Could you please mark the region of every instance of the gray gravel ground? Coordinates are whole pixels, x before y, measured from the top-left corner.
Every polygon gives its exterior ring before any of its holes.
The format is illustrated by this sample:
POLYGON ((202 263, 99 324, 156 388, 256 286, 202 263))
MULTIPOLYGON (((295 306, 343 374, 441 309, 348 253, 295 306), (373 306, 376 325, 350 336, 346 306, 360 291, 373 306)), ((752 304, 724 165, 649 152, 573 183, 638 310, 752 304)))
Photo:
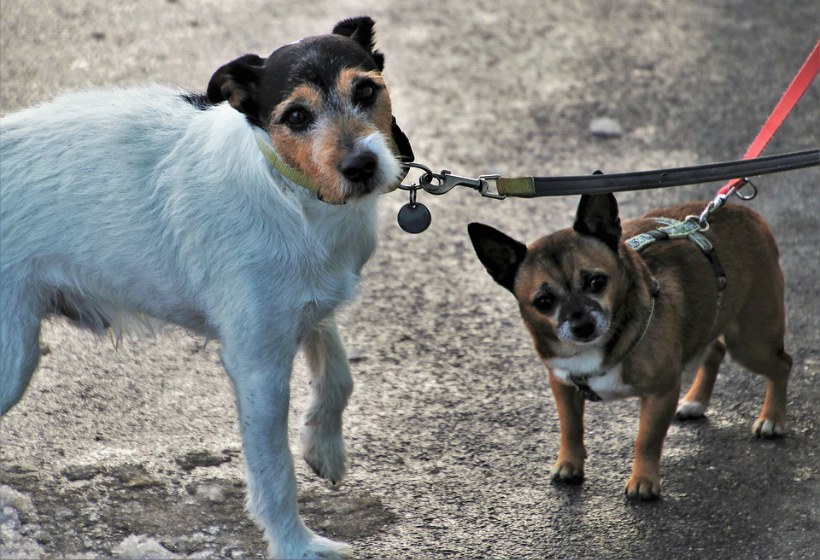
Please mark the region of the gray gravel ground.
MULTIPOLYGON (((466 223, 482 220, 527 241, 570 223, 576 198, 492 201, 466 190, 438 198, 421 195, 433 213, 433 226, 421 236, 406 235, 394 223, 404 195, 395 192, 382 201, 381 249, 367 266, 361 293, 340 318, 357 384, 345 421, 350 454, 349 476, 341 490, 330 490, 299 463, 300 498, 307 523, 324 534, 350 541, 360 558, 820 558, 820 449, 817 423, 820 365, 820 233, 820 171, 813 169, 759 179, 761 194, 751 205, 768 218, 779 240, 787 280, 788 346, 795 359, 790 392, 790 434, 781 441, 756 441, 749 430, 762 402, 763 382, 727 362, 707 420, 672 426, 663 460, 664 498, 656 503, 630 504, 622 498, 637 420, 635 400, 589 406, 587 480, 581 487, 555 487, 547 475, 557 449, 558 425, 544 370, 535 358, 511 296, 493 284, 471 252, 466 223)), ((420 160, 458 173, 583 174, 597 170, 619 172, 739 158, 818 37, 819 6, 815 0, 681 2, 670 0, 543 2, 535 0, 443 2, 137 0, 3 0, 0 6, 0 111, 4 115, 68 89, 155 82, 201 91, 215 68, 244 52, 267 53, 285 42, 329 31, 337 19, 367 13, 376 19, 396 113, 420 160), (614 119, 622 134, 600 138, 590 132, 590 123, 601 118, 614 119)), ((74 558, 121 556, 254 558, 265 550, 261 535, 243 512, 243 468, 230 388, 217 360, 218 346, 173 329, 155 338, 130 340, 118 348, 55 321, 46 328, 42 342, 48 351, 24 399, 0 422, 0 556, 74 558)), ((770 154, 818 146, 820 83, 815 85, 769 147, 770 154)), ((619 196, 625 217, 653 207, 712 195, 716 184, 619 196)), ((294 420, 304 404, 306 377, 301 362, 294 375, 294 420)))

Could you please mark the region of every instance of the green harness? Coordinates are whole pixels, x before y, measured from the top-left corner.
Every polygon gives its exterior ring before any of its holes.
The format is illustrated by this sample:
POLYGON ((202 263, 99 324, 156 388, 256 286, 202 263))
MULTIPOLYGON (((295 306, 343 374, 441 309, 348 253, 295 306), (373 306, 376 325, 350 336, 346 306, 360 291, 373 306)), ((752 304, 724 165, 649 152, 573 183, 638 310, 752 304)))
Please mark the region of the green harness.
POLYGON ((638 252, 656 241, 678 239, 688 239, 697 245, 708 259, 717 280, 719 293, 723 291, 728 283, 725 271, 712 244, 702 232, 701 224, 695 219, 688 219, 680 221, 662 217, 656 217, 652 219, 666 226, 637 235, 624 242, 638 252))

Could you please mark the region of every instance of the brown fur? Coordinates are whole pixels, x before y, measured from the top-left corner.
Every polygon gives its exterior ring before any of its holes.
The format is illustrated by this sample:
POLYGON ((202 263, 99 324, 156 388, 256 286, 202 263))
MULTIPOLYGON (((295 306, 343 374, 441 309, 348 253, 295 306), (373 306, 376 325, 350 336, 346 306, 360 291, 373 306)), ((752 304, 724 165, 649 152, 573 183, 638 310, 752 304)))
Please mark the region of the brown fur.
MULTIPOLYGON (((600 337, 603 358, 601 372, 621 364, 620 380, 631 395, 641 398, 640 421, 631 476, 625 488, 629 498, 652 499, 660 494, 660 456, 666 433, 676 411, 683 369, 690 363, 701 364, 692 387, 681 402, 680 418, 701 416, 708 405, 721 360, 728 348, 736 362, 767 379, 766 401, 753 429, 758 436, 773 437, 784 433, 786 415, 786 390, 792 359, 784 348, 785 323, 784 282, 772 233, 760 215, 742 206, 728 205, 714 214, 705 235, 713 244, 725 270, 729 284, 719 297, 718 282, 706 256, 688 239, 658 241, 637 253, 622 242, 613 248, 602 241, 603 235, 583 231, 584 227, 559 231, 532 243, 517 264, 512 258, 494 259, 484 248, 489 245, 498 256, 498 245, 508 244, 512 256, 516 241, 497 241, 501 232, 487 233, 488 226, 471 225, 471 235, 479 257, 495 278, 504 278, 504 266, 517 266, 513 284, 504 286, 514 292, 538 353, 548 368, 561 426, 560 448, 552 471, 554 479, 575 484, 582 480, 586 452, 583 442, 584 400, 575 384, 556 375, 556 365, 590 349, 558 335, 560 314, 538 311, 536 298, 549 286, 566 306, 574 299, 591 300, 609 317, 608 331, 600 337), (579 276, 583 270, 607 275, 609 283, 601 294, 580 295, 579 276), (661 287, 652 309, 651 279, 654 275, 661 287)), ((682 220, 703 210, 705 201, 661 209, 623 225, 624 239, 660 227, 651 215, 682 220)), ((622 233, 616 210, 607 234, 622 233)))

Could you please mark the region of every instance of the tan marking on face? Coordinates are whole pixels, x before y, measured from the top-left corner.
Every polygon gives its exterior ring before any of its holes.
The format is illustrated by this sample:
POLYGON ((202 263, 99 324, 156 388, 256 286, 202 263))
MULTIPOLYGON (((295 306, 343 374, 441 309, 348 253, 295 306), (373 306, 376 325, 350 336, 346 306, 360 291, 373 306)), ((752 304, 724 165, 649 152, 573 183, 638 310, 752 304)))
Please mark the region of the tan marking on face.
MULTIPOLYGON (((336 84, 336 89, 344 99, 352 100, 355 93, 355 87, 364 80, 368 80, 379 86, 376 102, 365 110, 369 115, 370 121, 386 138, 391 139, 392 135, 391 127, 392 121, 392 104, 382 75, 375 71, 363 71, 352 67, 341 71, 336 84)), ((393 147, 393 141, 388 142, 393 147)), ((398 154, 397 150, 393 151, 398 154)))
POLYGON ((353 188, 339 171, 340 163, 355 146, 357 140, 379 132, 386 138, 394 153, 399 154, 391 136, 392 111, 390 99, 380 73, 349 68, 341 71, 331 95, 334 99, 326 99, 321 91, 307 84, 299 85, 288 98, 277 106, 272 113, 270 128, 271 139, 278 153, 285 163, 305 173, 319 188, 318 197, 330 203, 341 204, 353 195, 353 188), (293 131, 280 120, 294 104, 302 105, 311 112, 313 122, 307 130, 300 132, 293 131), (371 106, 364 107, 357 106, 354 101, 356 86, 365 78, 380 86, 376 99, 371 106))

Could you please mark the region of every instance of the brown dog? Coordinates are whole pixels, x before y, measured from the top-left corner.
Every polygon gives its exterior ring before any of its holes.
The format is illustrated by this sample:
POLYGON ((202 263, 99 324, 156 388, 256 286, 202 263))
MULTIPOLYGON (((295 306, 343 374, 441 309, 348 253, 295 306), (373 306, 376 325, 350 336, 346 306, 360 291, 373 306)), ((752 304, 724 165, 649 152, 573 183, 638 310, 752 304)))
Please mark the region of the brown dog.
POLYGON ((555 481, 581 483, 586 452, 583 442, 584 400, 605 400, 633 396, 641 398, 640 421, 631 476, 625 487, 629 498, 654 499, 660 494, 659 466, 663 440, 676 411, 683 370, 700 366, 693 384, 678 408, 678 416, 685 419, 704 415, 722 359, 727 348, 738 363, 768 379, 765 403, 753 429, 756 436, 773 437, 785 431, 787 382, 793 359, 784 349, 785 314, 783 276, 778 263, 778 252, 772 233, 760 215, 741 206, 725 206, 713 215, 708 230, 701 232, 686 218, 698 214, 705 203, 692 203, 658 210, 621 226, 615 197, 610 194, 582 196, 573 228, 550 234, 527 246, 490 227, 474 223, 468 229, 477 255, 492 277, 515 295, 538 354, 550 370, 550 384, 556 401, 561 427, 560 452, 551 472, 555 481))

